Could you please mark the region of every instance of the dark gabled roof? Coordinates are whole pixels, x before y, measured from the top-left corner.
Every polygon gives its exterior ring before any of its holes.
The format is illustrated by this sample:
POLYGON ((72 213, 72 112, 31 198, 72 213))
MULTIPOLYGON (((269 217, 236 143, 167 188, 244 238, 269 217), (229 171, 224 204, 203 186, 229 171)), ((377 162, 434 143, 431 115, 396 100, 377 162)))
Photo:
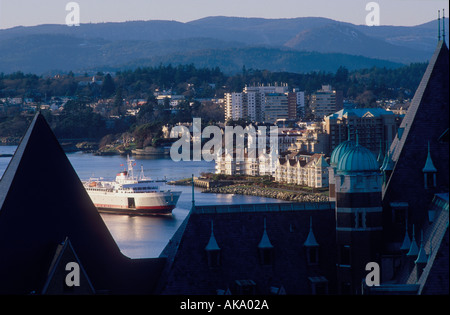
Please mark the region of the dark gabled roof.
POLYGON ((436 250, 437 254, 424 281, 423 287, 420 293, 424 295, 449 294, 449 232, 448 225, 444 235, 439 247, 436 250))
MULTIPOLYGON (((414 254, 411 258, 414 262, 413 266, 407 259, 402 259, 398 273, 394 279, 381 284, 381 286, 367 288, 367 294, 403 295, 407 294, 422 295, 449 294, 449 212, 448 193, 445 194, 436 194, 431 205, 427 208, 434 213, 431 220, 431 223, 426 225, 425 229, 420 231, 420 249, 414 245, 414 254), (418 262, 421 266, 422 272, 418 271, 418 262)), ((405 252, 412 247, 408 245, 409 241, 409 237, 406 231, 405 239, 407 240, 403 250, 405 252)))
POLYGON ((431 203, 431 199, 436 191, 430 192, 424 188, 424 176, 422 170, 426 162, 429 142, 432 161, 437 170, 437 190, 448 191, 449 183, 449 148, 448 143, 442 143, 439 138, 449 127, 449 53, 448 48, 444 42, 440 41, 433 55, 417 89, 413 99, 389 150, 394 164, 392 173, 383 191, 383 202, 385 206, 394 201, 408 202, 409 208, 410 224, 415 224, 420 227, 426 220, 426 206, 431 203))
POLYGON ((297 165, 298 161, 299 160, 294 159, 290 159, 288 160, 289 166, 294 167, 297 165))
POLYGON ((151 293, 165 259, 143 259, 135 260, 125 257, 121 252, 83 186, 72 166, 44 118, 41 114, 37 114, 18 147, 0 182, 0 293, 17 294, 40 293, 47 279, 47 275, 58 246, 68 237, 94 288, 98 292, 104 291, 112 293, 151 293))
POLYGON ((56 294, 58 295, 63 293, 68 294, 80 295, 83 294, 95 294, 95 290, 78 257, 69 239, 67 237, 64 242, 58 245, 48 273, 46 282, 42 290, 42 294, 56 294), (77 280, 77 285, 66 285, 67 277, 69 281, 73 281, 77 280), (67 266, 71 263, 76 263, 76 266, 71 265, 67 266), (79 275, 69 274, 73 272, 79 275))
POLYGON ((419 282, 420 286, 419 294, 449 294, 449 193, 446 194, 439 194, 435 195, 431 209, 435 212, 432 224, 428 229, 424 244, 428 246, 424 248, 427 255, 427 265, 424 270, 419 282))
POLYGON ((324 277, 328 282, 329 292, 336 292, 335 265, 336 261, 335 234, 329 232, 335 230, 334 203, 307 204, 295 203, 285 203, 281 204, 204 206, 198 206, 192 211, 162 254, 169 258, 170 265, 161 279, 160 288, 162 294, 216 294, 218 290, 230 290, 232 294, 237 293, 236 280, 254 281, 256 294, 271 294, 271 287, 284 288, 287 294, 311 294, 311 277, 324 277), (320 227, 313 230, 319 246, 319 265, 310 266, 307 262, 305 243, 310 230, 310 216, 316 222, 320 222, 320 227), (211 222, 214 222, 214 237, 220 247, 220 265, 212 268, 208 264, 207 254, 205 249, 211 237, 211 222), (270 240, 272 255, 272 263, 265 265, 261 263, 261 241, 267 235, 270 240), (264 230, 264 220, 266 220, 266 230, 264 230))

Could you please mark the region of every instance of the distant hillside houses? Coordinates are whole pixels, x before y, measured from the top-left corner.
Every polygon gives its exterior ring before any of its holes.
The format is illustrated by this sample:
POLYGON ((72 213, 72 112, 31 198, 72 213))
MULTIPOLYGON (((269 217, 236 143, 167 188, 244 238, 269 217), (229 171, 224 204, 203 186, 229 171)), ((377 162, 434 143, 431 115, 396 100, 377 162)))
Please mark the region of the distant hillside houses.
POLYGON ((54 115, 58 114, 63 110, 64 106, 71 98, 69 97, 62 97, 54 96, 48 99, 38 102, 33 98, 11 97, 0 98, 0 115, 12 115, 20 113, 21 115, 34 114, 38 109, 47 110, 51 110, 54 115))
POLYGON ((96 84, 97 85, 101 85, 103 84, 103 80, 99 80, 95 75, 89 80, 87 80, 79 81, 78 84, 80 86, 87 86, 96 84))

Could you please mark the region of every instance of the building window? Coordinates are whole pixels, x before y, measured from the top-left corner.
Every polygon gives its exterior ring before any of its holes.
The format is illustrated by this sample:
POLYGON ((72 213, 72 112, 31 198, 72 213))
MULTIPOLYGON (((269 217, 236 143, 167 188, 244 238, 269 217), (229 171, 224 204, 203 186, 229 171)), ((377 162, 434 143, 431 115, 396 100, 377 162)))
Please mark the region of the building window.
POLYGON ((365 216, 365 212, 363 211, 358 211, 354 213, 354 218, 355 228, 364 228, 366 227, 365 216))
POLYGON ((424 178, 425 186, 424 184, 425 189, 436 187, 436 173, 424 173, 425 180, 424 178))
POLYGON ((397 225, 403 227, 405 224, 407 215, 408 203, 406 202, 391 202, 390 204, 392 211, 392 222, 397 225))
POLYGON ((208 251, 207 252, 208 266, 211 268, 216 268, 220 266, 220 250, 210 250, 208 251))
POLYGON ((319 261, 319 250, 318 246, 310 246, 312 247, 307 247, 306 251, 307 257, 307 261, 308 265, 317 265, 319 261))
POLYGON ((311 290, 311 294, 314 295, 327 295, 328 293, 328 280, 323 276, 318 276, 316 277, 309 277, 308 279, 310 282, 311 290))
POLYGON ((260 263, 263 265, 271 265, 273 261, 273 248, 261 248, 259 249, 260 257, 260 263))
POLYGON ((350 266, 351 264, 350 246, 348 245, 342 245, 340 248, 340 265, 346 265, 350 266))

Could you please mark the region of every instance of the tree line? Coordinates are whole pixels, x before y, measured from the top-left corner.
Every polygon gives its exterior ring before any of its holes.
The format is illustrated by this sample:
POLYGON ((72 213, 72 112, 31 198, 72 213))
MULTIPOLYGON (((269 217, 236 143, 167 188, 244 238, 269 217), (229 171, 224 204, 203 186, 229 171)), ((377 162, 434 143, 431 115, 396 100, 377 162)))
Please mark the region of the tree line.
MULTIPOLYGON (((199 102, 197 99, 222 98, 224 93, 240 91, 247 85, 286 83, 292 88, 298 88, 308 95, 321 88, 322 84, 331 84, 335 89, 342 90, 345 98, 354 100, 359 106, 367 107, 374 106, 377 99, 403 99, 412 97, 426 68, 427 63, 414 63, 395 69, 375 68, 350 71, 342 66, 334 73, 318 72, 302 73, 276 72, 243 68, 239 74, 226 75, 218 68, 198 68, 193 65, 142 67, 131 70, 118 71, 114 74, 99 72, 95 74, 76 75, 72 72, 52 77, 47 77, 19 72, 8 74, 0 73, 0 98, 15 97, 32 98, 37 102, 43 104, 54 96, 64 96, 72 98, 60 115, 56 116, 46 113, 48 119, 57 136, 67 138, 100 138, 111 133, 133 132, 142 145, 155 143, 162 125, 180 122, 191 121, 193 116, 200 117, 206 122, 223 121, 223 111, 215 102, 199 102), (113 99, 113 106, 107 114, 117 116, 113 128, 107 126, 105 117, 93 111, 87 104, 106 98, 113 99), (185 100, 179 104, 175 111, 169 105, 167 100, 162 103, 156 101, 154 91, 163 91, 184 96, 185 100), (147 100, 136 117, 126 116, 126 100, 141 99, 147 100)), ((0 101, 0 137, 23 134, 25 126, 23 115, 16 109, 9 109, 0 101)))

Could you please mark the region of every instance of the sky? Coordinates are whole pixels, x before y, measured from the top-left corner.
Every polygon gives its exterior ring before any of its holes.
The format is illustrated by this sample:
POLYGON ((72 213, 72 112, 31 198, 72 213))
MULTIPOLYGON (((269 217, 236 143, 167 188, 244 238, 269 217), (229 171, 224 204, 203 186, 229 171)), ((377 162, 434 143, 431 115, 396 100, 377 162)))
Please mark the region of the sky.
POLYGON ((447 19, 449 5, 447 0, 379 0, 375 1, 365 0, 228 0, 84 0, 0 0, 0 30, 17 26, 30 26, 42 24, 65 24, 66 17, 70 12, 65 10, 68 2, 76 2, 80 10, 79 15, 81 23, 118 22, 137 20, 175 20, 181 22, 187 22, 209 16, 227 16, 273 18, 318 17, 324 17, 355 24, 366 24, 366 16, 371 12, 366 10, 366 5, 370 2, 377 2, 379 9, 379 25, 392 25, 411 26, 425 23, 437 18, 437 11, 444 8, 447 19))

